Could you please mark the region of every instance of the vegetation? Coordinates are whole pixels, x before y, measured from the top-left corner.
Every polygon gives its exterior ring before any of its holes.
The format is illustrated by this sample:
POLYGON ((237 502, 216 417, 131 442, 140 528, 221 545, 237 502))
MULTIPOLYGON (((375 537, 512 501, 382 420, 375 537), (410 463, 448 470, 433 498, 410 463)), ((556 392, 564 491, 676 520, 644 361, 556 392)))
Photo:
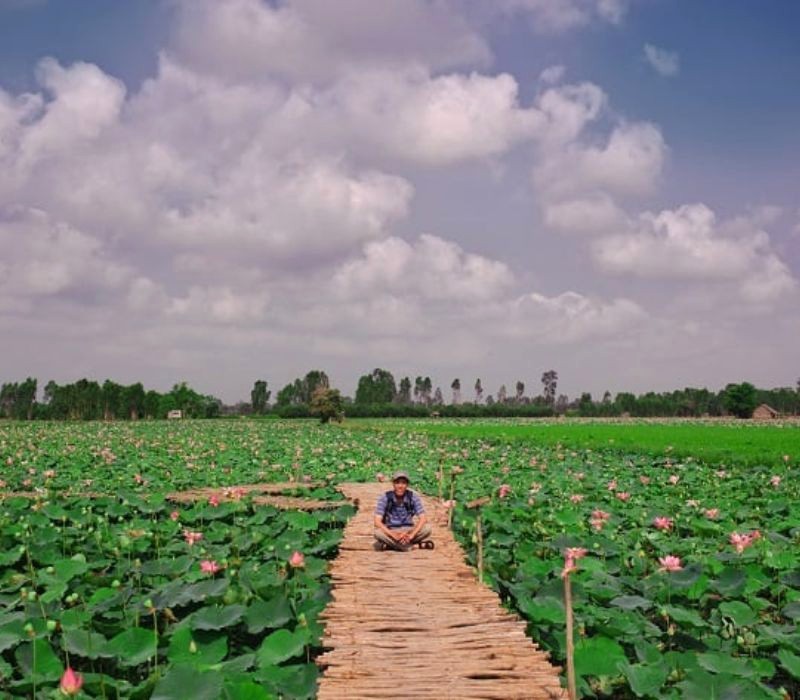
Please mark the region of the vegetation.
POLYGON ((580 691, 586 696, 615 699, 740 697, 755 700, 796 696, 800 690, 800 578, 800 483, 797 479, 800 428, 787 425, 644 425, 549 424, 540 428, 565 436, 573 426, 584 442, 526 436, 535 426, 522 424, 398 421, 394 430, 350 430, 304 422, 235 421, 36 423, 0 423, 0 461, 5 465, 1 489, 36 494, 34 502, 7 494, 0 512, 0 587, 5 609, 0 616, 0 688, 5 697, 50 697, 67 662, 86 679, 82 691, 87 697, 185 698, 201 685, 209 698, 313 697, 320 632, 317 616, 329 597, 325 561, 334 555, 348 508, 308 514, 280 512, 239 497, 233 485, 271 480, 323 480, 328 484, 309 495, 331 499, 338 481, 370 480, 399 467, 408 471, 416 488, 433 495, 454 488, 453 528, 472 562, 476 556, 475 513, 462 505, 477 497, 491 497, 482 510, 486 578, 507 604, 529 621, 528 633, 560 663, 564 662, 563 551, 568 546, 588 549, 572 576, 577 626, 576 660, 580 691), (660 447, 666 436, 687 438, 689 446, 751 438, 751 451, 719 461, 678 454, 688 446, 660 447), (171 506, 164 496, 171 490, 212 486, 224 501, 208 498, 191 505, 171 506), (606 443, 606 428, 629 432, 644 445, 606 443))
MULTIPOLYGON (((571 401, 565 394, 557 394, 558 374, 554 369, 542 373, 540 394, 528 397, 524 381, 516 380, 512 396, 503 384, 494 395, 486 393, 480 377, 474 382, 474 395, 465 396, 460 377, 452 380, 450 401, 446 403, 441 386, 434 389, 430 376, 404 377, 397 383, 389 370, 377 368, 359 378, 354 399, 342 396, 345 415, 352 417, 546 417, 558 415, 589 417, 713 417, 732 415, 748 419, 757 404, 766 403, 783 415, 800 415, 800 382, 796 388, 757 389, 750 383, 730 384, 719 392, 694 388, 661 393, 648 392, 638 396, 623 391, 614 397, 607 391, 598 402, 586 391, 571 401)), ((0 386, 0 417, 19 419, 118 420, 165 417, 170 410, 179 409, 188 417, 216 417, 220 415, 269 415, 291 418, 312 417, 311 402, 316 388, 331 388, 329 377, 323 370, 312 370, 284 386, 276 395, 274 404, 269 404, 272 393, 265 379, 255 380, 249 401, 226 407, 218 398, 198 393, 183 381, 164 394, 145 390, 141 382, 126 386, 107 379, 102 385, 87 379, 60 386, 51 380, 45 387, 41 403, 36 400, 38 382, 34 377, 0 386)))

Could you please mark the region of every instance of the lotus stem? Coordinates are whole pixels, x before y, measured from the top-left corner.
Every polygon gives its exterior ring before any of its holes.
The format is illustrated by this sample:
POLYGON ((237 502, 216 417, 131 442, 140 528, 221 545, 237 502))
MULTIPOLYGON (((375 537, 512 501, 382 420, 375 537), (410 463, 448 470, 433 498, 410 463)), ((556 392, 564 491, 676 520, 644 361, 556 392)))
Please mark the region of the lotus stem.
POLYGON ((574 624, 572 602, 570 574, 568 572, 564 577, 564 600, 566 616, 566 646, 568 694, 569 700, 577 700, 576 683, 574 661, 574 647, 573 628, 574 624))

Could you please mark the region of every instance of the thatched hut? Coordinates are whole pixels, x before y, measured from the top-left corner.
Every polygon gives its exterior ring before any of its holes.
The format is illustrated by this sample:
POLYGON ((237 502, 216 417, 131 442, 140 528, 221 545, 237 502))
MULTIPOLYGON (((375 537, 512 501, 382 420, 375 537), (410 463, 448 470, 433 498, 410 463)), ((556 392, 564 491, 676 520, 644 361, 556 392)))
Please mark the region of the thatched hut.
POLYGON ((779 417, 779 413, 769 405, 765 404, 760 404, 754 411, 752 417, 755 420, 772 420, 779 417))

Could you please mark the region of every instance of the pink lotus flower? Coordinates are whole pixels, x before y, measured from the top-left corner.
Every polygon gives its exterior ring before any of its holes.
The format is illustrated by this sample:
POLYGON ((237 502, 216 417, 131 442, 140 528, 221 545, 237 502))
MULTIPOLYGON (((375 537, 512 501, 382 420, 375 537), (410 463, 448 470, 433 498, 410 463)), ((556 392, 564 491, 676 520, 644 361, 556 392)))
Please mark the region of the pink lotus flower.
POLYGON ((298 551, 294 551, 289 560, 289 565, 293 568, 299 568, 304 567, 304 555, 298 551))
POLYGON ((587 550, 583 548, 567 548, 565 551, 565 562, 564 567, 561 573, 561 578, 566 578, 571 573, 577 570, 576 562, 581 558, 587 554, 587 550))
POLYGON ((686 505, 692 508, 696 508, 699 507, 700 503, 698 500, 694 499, 690 499, 686 501, 686 505))
POLYGON ((176 510, 177 511, 172 511, 170 514, 170 518, 172 521, 176 521, 179 519, 180 515, 178 511, 176 510))
POLYGON ((605 525, 607 521, 592 518, 590 521, 590 527, 597 532, 601 531, 605 525))
POLYGON ((56 471, 52 469, 48 469, 43 472, 43 476, 47 479, 54 478, 56 475, 56 471))
POLYGON ((607 485, 607 490, 612 491, 616 490, 617 486, 617 482, 614 478, 614 480, 609 481, 607 485))
POLYGON ((789 462, 790 458, 791 457, 787 454, 783 455, 783 461, 785 462, 789 462))
POLYGON ((81 674, 74 671, 68 666, 61 677, 59 689, 64 695, 71 696, 77 695, 81 690, 83 683, 83 678, 81 674))
POLYGON ((756 530, 749 533, 742 533, 732 532, 729 538, 730 543, 734 546, 737 552, 741 554, 744 550, 753 544, 753 542, 761 538, 760 531, 756 530))
POLYGON ((624 502, 626 502, 630 499, 631 495, 629 492, 618 492, 617 494, 616 492, 616 497, 620 500, 624 502))
POLYGON ((610 520, 611 514, 599 509, 597 509, 592 512, 592 518, 600 520, 605 521, 610 520))
POLYGON ((220 503, 220 501, 219 497, 215 494, 213 494, 213 495, 209 497, 208 502, 212 507, 218 507, 220 503))
POLYGON ((670 484, 675 485, 679 482, 680 478, 678 475, 674 474, 670 476, 668 480, 670 484))
POLYGON ((645 476, 644 475, 639 477, 640 483, 643 485, 648 485, 650 482, 650 478, 647 476, 645 476))
POLYGON ((666 555, 668 556, 658 558, 661 565, 659 571, 673 572, 682 570, 683 566, 679 557, 671 555, 666 555))
POLYGON ((716 477, 721 479, 727 477, 727 471, 725 470, 719 470, 715 471, 715 473, 716 477))
POLYGON ((718 508, 705 509, 704 513, 707 518, 713 520, 718 518, 720 512, 718 508))
POLYGON ((672 518, 665 516, 658 516, 653 519, 653 523, 654 527, 660 530, 666 531, 670 531, 674 525, 674 521, 672 518))
POLYGON ((580 494, 572 494, 570 497, 570 501, 575 504, 582 502, 584 500, 584 496, 580 494))
POLYGON ((581 481, 585 478, 585 473, 583 472, 579 472, 574 475, 576 480, 581 481))
POLYGON ((444 510, 447 511, 454 508, 456 504, 456 500, 444 500, 441 504, 444 510))
POLYGON ((204 560, 200 562, 200 568, 202 573, 213 575, 220 571, 221 569, 220 565, 216 561, 212 560, 204 560))
POLYGON ((502 484, 498 490, 498 497, 502 499, 506 498, 511 492, 511 487, 506 484, 502 484))
POLYGON ((184 530, 183 534, 186 542, 189 546, 192 546, 198 542, 203 539, 202 533, 188 530, 184 530))
POLYGON ((773 487, 779 487, 781 483, 781 477, 777 475, 775 475, 771 477, 770 482, 773 487))

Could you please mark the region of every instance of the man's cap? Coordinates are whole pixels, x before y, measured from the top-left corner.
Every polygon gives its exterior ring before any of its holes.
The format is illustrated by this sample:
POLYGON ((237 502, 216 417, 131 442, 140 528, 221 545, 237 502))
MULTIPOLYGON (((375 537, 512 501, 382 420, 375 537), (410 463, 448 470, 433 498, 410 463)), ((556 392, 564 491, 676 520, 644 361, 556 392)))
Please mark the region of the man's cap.
POLYGON ((400 479, 404 479, 409 482, 410 482, 409 474, 405 471, 396 471, 392 477, 392 481, 394 482, 400 479))

